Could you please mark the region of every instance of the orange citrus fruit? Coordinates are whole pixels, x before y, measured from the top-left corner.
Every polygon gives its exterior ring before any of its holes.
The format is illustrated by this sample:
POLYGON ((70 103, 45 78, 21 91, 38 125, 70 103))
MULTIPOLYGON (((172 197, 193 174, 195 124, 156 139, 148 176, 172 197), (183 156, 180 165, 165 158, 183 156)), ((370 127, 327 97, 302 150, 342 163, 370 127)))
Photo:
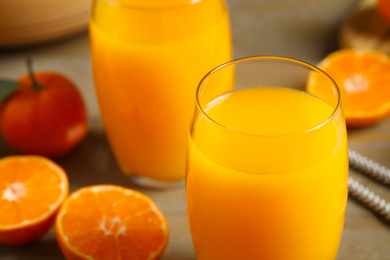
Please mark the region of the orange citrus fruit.
POLYGON ((88 130, 88 121, 86 109, 83 99, 77 87, 66 77, 61 74, 52 72, 41 72, 21 77, 17 89, 1 103, 0 110, 0 130, 3 138, 8 145, 16 151, 23 154, 32 154, 50 157, 59 157, 65 155, 82 141, 86 135, 88 130))
POLYGON ((379 13, 390 26, 390 0, 378 0, 377 3, 377 9, 379 12, 379 13))
MULTIPOLYGON (((373 125, 381 121, 390 116, 390 58, 388 55, 378 51, 362 49, 346 49, 341 49, 330 54, 316 66, 327 73, 337 84, 339 88, 347 126, 358 127, 373 125)), ((326 90, 325 81, 321 81, 318 77, 314 76, 309 82, 308 87, 308 91, 315 94, 325 95, 326 90)))
POLYGON ((0 159, 0 242, 11 245, 18 245, 27 243, 37 239, 48 231, 54 222, 56 214, 60 206, 65 199, 68 193, 68 180, 65 171, 59 166, 47 158, 36 156, 10 156, 0 159))
POLYGON ((61 249, 67 259, 145 259, 158 259, 162 254, 167 246, 169 234, 167 222, 164 216, 154 202, 144 194, 134 190, 114 185, 95 185, 82 188, 72 193, 61 207, 56 219, 56 235, 61 249))

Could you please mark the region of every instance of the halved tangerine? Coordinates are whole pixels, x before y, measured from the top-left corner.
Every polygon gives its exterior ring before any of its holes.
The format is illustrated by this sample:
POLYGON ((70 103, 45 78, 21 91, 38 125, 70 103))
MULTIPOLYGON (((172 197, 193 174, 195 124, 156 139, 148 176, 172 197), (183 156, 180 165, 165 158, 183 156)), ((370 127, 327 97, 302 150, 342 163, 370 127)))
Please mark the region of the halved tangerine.
POLYGON ((60 247, 67 259, 137 259, 141 260, 148 259, 158 259, 164 251, 168 242, 168 227, 166 219, 155 203, 145 195, 137 191, 119 186, 106 184, 84 187, 74 192, 70 195, 61 208, 56 220, 56 234, 60 247))
POLYGON ((46 158, 38 156, 16 156, 3 157, 0 161, 0 242, 11 245, 18 245, 27 243, 37 239, 47 232, 53 225, 57 211, 68 194, 68 180, 65 172, 62 168, 52 161, 46 158))
MULTIPOLYGON (((378 51, 362 49, 341 49, 330 54, 316 66, 326 72, 329 76, 335 80, 340 90, 341 97, 347 126, 358 127, 373 125, 381 121, 390 116, 390 58, 388 55, 378 51)), ((307 88, 309 92, 318 95, 326 95, 327 83, 314 75, 309 81, 307 88)))

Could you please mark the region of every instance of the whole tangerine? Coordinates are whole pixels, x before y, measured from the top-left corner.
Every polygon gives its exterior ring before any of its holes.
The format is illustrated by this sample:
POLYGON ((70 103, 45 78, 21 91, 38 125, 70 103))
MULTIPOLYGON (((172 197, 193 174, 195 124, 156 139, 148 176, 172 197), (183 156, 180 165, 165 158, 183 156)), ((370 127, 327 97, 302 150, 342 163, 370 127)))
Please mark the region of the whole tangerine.
POLYGON ((379 12, 379 13, 388 24, 390 25, 390 0, 378 0, 377 4, 377 8, 379 12))
POLYGON ((79 143, 86 136, 88 125, 86 108, 82 96, 74 84, 67 78, 61 74, 54 72, 48 72, 32 73, 31 61, 28 61, 29 74, 21 77, 16 85, 15 90, 1 103, 0 110, 0 130, 5 141, 8 145, 19 153, 40 155, 50 157, 58 157, 67 153, 79 143))

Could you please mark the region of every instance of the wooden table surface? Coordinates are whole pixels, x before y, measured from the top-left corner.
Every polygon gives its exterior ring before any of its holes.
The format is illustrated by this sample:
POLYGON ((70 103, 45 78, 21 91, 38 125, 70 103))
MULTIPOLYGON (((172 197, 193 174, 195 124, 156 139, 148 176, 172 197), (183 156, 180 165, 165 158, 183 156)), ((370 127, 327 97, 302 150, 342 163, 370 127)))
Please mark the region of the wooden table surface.
MULTIPOLYGON (((64 157, 56 160, 68 173, 71 191, 87 185, 109 183, 125 186, 139 190, 150 196, 159 206, 167 217, 170 229, 170 239, 168 247, 161 259, 195 260, 195 256, 193 250, 187 218, 184 185, 175 189, 164 191, 153 191, 141 189, 131 184, 120 172, 114 160, 103 131, 99 111, 93 86, 88 44, 88 37, 85 32, 65 40, 48 44, 43 46, 14 50, 0 50, 0 78, 15 78, 26 73, 23 60, 26 55, 31 55, 35 61, 35 70, 50 70, 62 72, 70 78, 78 85, 87 104, 89 117, 90 130, 83 142, 70 153, 64 157)), ((344 231, 337 260, 390 260, 390 225, 383 222, 354 200, 349 198, 344 231)), ((297 58, 313 63, 318 62, 320 58, 334 46, 335 39, 330 40, 322 46, 313 46, 304 39, 302 45, 295 44, 282 48, 278 52, 269 41, 259 39, 257 49, 247 35, 239 35, 247 32, 239 29, 242 21, 241 11, 248 8, 249 0, 229 0, 229 4, 234 7, 232 13, 233 43, 235 47, 235 56, 239 57, 260 54, 268 54, 281 55, 297 58)), ((348 129, 348 136, 350 148, 390 168, 390 118, 376 126, 362 129, 348 129)), ((0 245, 0 259, 8 260, 23 259, 29 260, 36 259, 64 259, 59 249, 52 229, 48 234, 38 241, 28 245, 15 247, 0 245)), ((350 174, 384 198, 390 201, 390 189, 354 171, 350 171, 350 174)), ((354 0, 337 0, 343 4, 343 12, 339 7, 338 20, 328 26, 334 29, 341 20, 341 16, 347 12, 347 8, 354 0)), ((13 153, 0 138, 0 158, 13 153)), ((334 36, 333 30, 327 29, 322 37, 327 39, 334 36)), ((279 23, 275 25, 281 30, 287 30, 292 29, 285 27, 279 23)), ((292 19, 308 17, 298 13, 292 19)), ((298 42, 298 38, 303 36, 304 31, 298 31, 302 34, 292 40, 298 42)), ((271 31, 261 31, 265 34, 271 31)))

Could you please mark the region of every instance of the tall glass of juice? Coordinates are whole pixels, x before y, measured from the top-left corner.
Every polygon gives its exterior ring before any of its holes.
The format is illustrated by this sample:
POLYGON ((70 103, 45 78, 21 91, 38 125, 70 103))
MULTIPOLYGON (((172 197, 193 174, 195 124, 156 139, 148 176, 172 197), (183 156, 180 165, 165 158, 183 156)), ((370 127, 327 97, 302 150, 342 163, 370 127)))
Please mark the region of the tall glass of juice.
POLYGON ((121 171, 137 184, 153 188, 162 188, 174 186, 183 181, 185 174, 185 161, 188 130, 193 112, 193 100, 197 84, 205 73, 218 65, 231 59, 231 38, 229 18, 225 1, 219 0, 94 0, 89 27, 90 37, 90 47, 95 87, 105 130, 110 144, 121 171))
POLYGON ((199 84, 196 95, 196 109, 190 130, 186 181, 187 203, 191 232, 197 260, 263 259, 268 260, 335 260, 343 230, 348 190, 348 162, 346 130, 338 87, 332 79, 319 69, 304 62, 282 57, 249 57, 225 63, 208 73, 199 84))

